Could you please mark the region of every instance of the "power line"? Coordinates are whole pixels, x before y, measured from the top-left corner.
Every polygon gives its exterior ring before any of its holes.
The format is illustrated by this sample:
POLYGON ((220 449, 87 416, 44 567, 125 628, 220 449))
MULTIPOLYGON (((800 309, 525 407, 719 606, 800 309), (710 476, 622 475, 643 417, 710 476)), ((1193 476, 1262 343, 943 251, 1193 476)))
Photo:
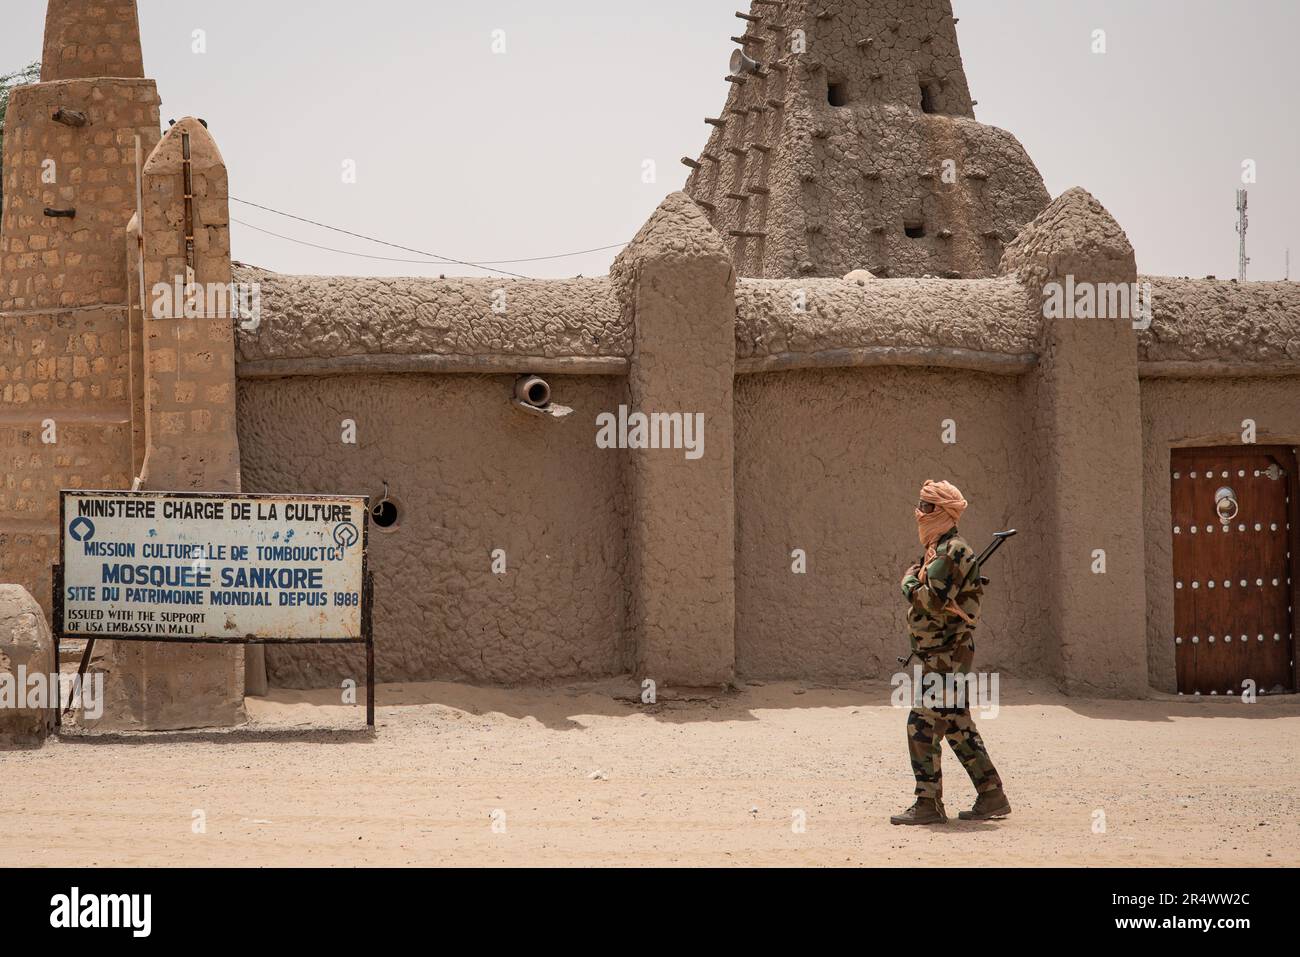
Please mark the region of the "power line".
MULTIPOLYGON (((428 259, 413 259, 377 256, 320 245, 269 230, 236 218, 232 218, 233 222, 267 235, 297 244, 321 250, 361 258, 379 261, 412 264, 433 265, 446 264, 441 261, 428 259)), ((484 261, 475 265, 485 266, 522 264, 555 260, 623 248, 625 243, 555 255, 520 259, 484 261)))
POLYGON ((315 244, 271 231, 236 218, 232 217, 232 222, 261 233, 283 240, 315 249, 371 260, 410 264, 433 265, 446 265, 442 261, 426 259, 412 259, 376 256, 315 244))
POLYGON ((240 199, 231 196, 232 201, 290 219, 356 238, 428 257, 420 260, 375 256, 316 244, 274 232, 237 219, 232 221, 248 228, 292 243, 339 254, 380 261, 427 265, 436 265, 450 263, 467 266, 518 278, 531 278, 494 267, 500 266, 550 261, 622 248, 626 243, 616 244, 560 254, 530 258, 471 262, 444 256, 385 241, 240 199))
POLYGON ((416 254, 446 263, 456 264, 484 270, 515 278, 528 279, 529 277, 488 266, 448 257, 414 248, 392 243, 281 211, 231 196, 232 201, 291 219, 366 241, 416 254))

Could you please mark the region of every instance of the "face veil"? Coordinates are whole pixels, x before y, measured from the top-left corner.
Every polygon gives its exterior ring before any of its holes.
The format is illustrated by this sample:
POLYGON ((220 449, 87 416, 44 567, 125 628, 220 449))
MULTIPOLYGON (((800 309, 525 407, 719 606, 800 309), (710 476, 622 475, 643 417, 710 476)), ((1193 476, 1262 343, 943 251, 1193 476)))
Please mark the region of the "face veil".
POLYGON ((968 504, 959 489, 946 481, 936 482, 932 480, 926 482, 920 492, 920 502, 934 504, 934 511, 924 512, 917 508, 915 512, 920 543, 929 550, 933 548, 938 539, 957 526, 968 504))

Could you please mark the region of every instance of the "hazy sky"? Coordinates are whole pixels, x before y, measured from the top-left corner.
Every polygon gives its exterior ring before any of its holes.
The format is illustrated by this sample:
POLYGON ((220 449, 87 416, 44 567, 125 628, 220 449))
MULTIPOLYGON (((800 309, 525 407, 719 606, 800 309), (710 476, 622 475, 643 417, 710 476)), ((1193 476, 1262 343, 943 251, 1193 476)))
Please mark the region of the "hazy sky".
MULTIPOLYGON (((665 195, 685 183, 682 155, 697 156, 727 92, 723 78, 745 0, 257 0, 140 0, 147 74, 159 81, 164 121, 191 113, 208 120, 229 165, 234 196, 429 252, 475 262, 536 257, 627 242, 665 195), (206 30, 207 53, 192 52, 194 30, 206 30), (356 162, 356 184, 342 183, 343 161, 356 162), (642 182, 647 159, 657 163, 657 183, 642 182), (493 53, 493 33, 504 30, 506 53, 493 53)), ((1258 183, 1251 187, 1251 279, 1282 278, 1285 248, 1293 247, 1293 279, 1300 269, 1300 0, 954 0, 962 49, 980 120, 1016 133, 1042 172, 1053 196, 1076 184, 1092 191, 1128 231, 1144 273, 1236 276, 1235 193, 1245 158, 1258 162, 1258 183), (1090 52, 1095 29, 1107 30, 1108 53, 1090 52)), ((234 225, 235 258, 278 271, 332 274, 482 274, 464 267, 383 262, 312 249, 234 225)), ((39 57, 45 0, 1 0, 0 73, 39 57)), ((236 219, 303 241, 372 255, 420 259, 232 203, 236 219)), ((533 276, 600 275, 615 251, 503 268, 533 276)))

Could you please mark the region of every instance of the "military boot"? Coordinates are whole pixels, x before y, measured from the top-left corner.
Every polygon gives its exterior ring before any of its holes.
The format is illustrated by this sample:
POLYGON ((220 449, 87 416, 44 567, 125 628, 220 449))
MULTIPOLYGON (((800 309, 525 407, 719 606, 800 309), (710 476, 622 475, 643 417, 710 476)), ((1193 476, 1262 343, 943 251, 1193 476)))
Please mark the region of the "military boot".
POLYGON ((918 798, 913 806, 900 814, 891 817, 891 825, 920 825, 945 824, 948 820, 945 809, 941 801, 934 799, 918 798))
POLYGON ((959 812, 959 818, 963 820, 993 820, 1007 817, 1011 812, 1011 806, 1002 788, 997 789, 979 794, 972 810, 959 812))

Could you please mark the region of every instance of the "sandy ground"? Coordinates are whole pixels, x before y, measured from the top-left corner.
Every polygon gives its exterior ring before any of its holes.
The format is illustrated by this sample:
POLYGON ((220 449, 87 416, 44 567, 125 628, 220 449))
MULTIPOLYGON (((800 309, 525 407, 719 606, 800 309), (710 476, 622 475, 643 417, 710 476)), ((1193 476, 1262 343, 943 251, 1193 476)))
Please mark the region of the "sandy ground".
MULTIPOLYGON (((363 709, 340 706, 336 692, 280 692, 250 703, 252 724, 235 732, 64 738, 36 752, 0 752, 0 865, 122 866, 451 865, 1298 865, 1300 857, 1300 697, 1276 698, 1248 706, 1235 701, 1162 698, 1134 703, 1066 699, 1043 685, 1003 682, 1001 714, 980 725, 1016 811, 1006 822, 927 828, 891 828, 887 816, 911 803, 911 780, 904 742, 905 713, 890 707, 887 684, 828 689, 789 684, 758 685, 712 700, 684 697, 643 708, 627 682, 541 690, 494 690, 439 683, 380 687, 377 735, 365 733, 363 709)), ((970 782, 945 747, 949 813, 974 800, 970 782)))

